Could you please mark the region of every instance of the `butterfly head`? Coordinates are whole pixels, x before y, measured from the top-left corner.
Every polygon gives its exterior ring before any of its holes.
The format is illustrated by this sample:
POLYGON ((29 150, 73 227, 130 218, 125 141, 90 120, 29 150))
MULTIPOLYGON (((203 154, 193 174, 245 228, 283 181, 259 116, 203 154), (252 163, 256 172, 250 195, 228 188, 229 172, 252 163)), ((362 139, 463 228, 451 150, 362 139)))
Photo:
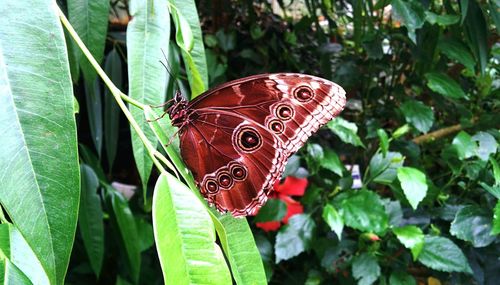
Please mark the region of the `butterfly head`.
POLYGON ((177 91, 173 99, 173 103, 167 110, 173 126, 180 127, 182 127, 187 121, 188 116, 188 112, 187 108, 188 102, 182 95, 180 91, 177 91))

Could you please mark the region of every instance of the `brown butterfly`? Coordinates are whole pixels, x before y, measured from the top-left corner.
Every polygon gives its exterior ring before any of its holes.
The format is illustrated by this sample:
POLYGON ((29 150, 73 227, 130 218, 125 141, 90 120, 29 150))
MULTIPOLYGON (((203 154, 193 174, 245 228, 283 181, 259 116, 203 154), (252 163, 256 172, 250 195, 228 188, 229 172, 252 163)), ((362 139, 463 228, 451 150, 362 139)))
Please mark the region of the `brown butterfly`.
POLYGON ((229 211, 235 216, 254 215, 267 199, 275 181, 280 179, 288 157, 297 151, 315 131, 341 112, 346 102, 345 92, 339 85, 324 79, 310 75, 287 73, 276 73, 251 76, 223 84, 204 93, 189 103, 179 93, 175 96, 174 103, 167 111, 174 126, 179 127, 181 156, 191 171, 203 196, 221 212, 229 211))

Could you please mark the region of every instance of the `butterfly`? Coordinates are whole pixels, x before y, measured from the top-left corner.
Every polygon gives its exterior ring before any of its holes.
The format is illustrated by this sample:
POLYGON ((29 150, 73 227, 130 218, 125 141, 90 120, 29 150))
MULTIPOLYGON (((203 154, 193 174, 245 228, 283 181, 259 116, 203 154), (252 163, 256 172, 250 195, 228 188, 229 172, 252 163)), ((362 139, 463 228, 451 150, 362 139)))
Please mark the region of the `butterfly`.
POLYGON ((193 175, 201 193, 210 205, 214 205, 220 212, 230 212, 234 217, 254 215, 265 202, 272 189, 275 182, 280 179, 288 158, 300 148, 312 134, 342 111, 346 101, 345 92, 342 87, 330 81, 310 75, 290 73, 275 73, 250 76, 223 84, 206 92, 189 102, 178 92, 172 105, 166 110, 173 125, 179 128, 181 156, 193 175))

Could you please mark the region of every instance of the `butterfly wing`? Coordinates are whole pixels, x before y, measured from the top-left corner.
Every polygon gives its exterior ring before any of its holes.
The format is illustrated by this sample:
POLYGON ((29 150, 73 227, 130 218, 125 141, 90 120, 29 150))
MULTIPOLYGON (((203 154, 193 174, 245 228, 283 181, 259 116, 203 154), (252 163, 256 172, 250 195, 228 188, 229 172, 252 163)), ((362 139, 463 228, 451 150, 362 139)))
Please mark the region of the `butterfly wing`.
POLYGON ((311 134, 324 124, 340 113, 345 104, 345 91, 335 83, 317 77, 300 74, 280 73, 253 76, 230 82, 208 91, 189 103, 187 121, 185 127, 181 128, 181 155, 193 174, 202 194, 221 211, 229 211, 235 216, 253 214, 265 201, 275 181, 280 178, 288 157, 300 148, 311 134))

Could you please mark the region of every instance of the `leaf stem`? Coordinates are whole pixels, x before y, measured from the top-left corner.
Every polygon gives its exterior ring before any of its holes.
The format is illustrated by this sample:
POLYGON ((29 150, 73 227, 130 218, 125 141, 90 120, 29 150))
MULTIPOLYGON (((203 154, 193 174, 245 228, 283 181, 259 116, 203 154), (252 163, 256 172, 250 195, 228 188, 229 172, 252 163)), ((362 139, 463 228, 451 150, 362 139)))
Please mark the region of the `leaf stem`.
POLYGON ((144 104, 132 99, 121 92, 113 83, 103 70, 82 41, 58 5, 57 7, 60 20, 94 68, 110 91, 122 111, 146 148, 150 157, 155 165, 162 173, 166 172, 163 166, 155 155, 156 149, 147 138, 137 123, 128 109, 124 101, 125 101, 139 108, 144 109, 144 104))

